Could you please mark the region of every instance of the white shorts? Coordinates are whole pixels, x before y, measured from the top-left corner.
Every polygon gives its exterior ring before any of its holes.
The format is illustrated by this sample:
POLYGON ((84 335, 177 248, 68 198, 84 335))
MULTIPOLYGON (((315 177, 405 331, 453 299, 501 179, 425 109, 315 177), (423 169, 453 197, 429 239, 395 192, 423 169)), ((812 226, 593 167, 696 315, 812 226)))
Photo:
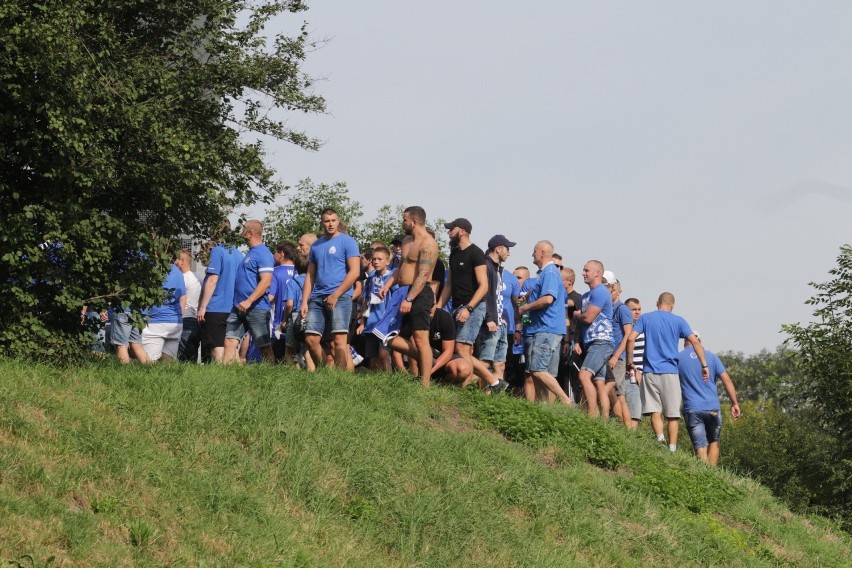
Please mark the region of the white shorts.
POLYGON ((149 324, 142 330, 142 345, 145 352, 152 361, 157 361, 164 355, 176 359, 180 343, 183 326, 182 322, 180 323, 157 323, 149 324))
POLYGON ((682 399, 682 393, 678 374, 665 374, 643 373, 641 388, 642 414, 661 413, 667 418, 679 418, 682 399))

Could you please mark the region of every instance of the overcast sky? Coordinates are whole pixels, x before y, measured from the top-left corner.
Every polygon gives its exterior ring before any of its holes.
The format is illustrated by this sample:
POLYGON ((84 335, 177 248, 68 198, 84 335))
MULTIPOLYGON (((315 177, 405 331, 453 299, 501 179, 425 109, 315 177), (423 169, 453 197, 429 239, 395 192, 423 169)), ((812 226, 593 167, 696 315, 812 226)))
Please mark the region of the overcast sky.
MULTIPOLYGON (((753 353, 782 343, 781 324, 810 319, 808 282, 826 280, 842 243, 852 241, 848 230, 852 211, 852 2, 608 2, 468 0, 312 1, 310 11, 278 22, 289 30, 306 20, 313 37, 331 39, 320 51, 309 54, 305 70, 324 79, 316 88, 328 100, 328 116, 292 116, 290 124, 326 141, 320 152, 310 153, 282 144, 270 145, 271 161, 288 185, 308 176, 317 182, 345 181, 370 218, 382 204, 422 205, 430 217, 467 217, 473 224, 472 239, 483 248, 490 237, 499 232, 518 242, 506 266, 531 265, 530 254, 537 239, 549 239, 578 273, 586 259, 598 258, 623 281, 624 299, 635 295, 649 311, 662 290, 676 294, 676 311, 702 332, 706 348, 753 353)), ((577 290, 588 290, 578 276, 577 290)))

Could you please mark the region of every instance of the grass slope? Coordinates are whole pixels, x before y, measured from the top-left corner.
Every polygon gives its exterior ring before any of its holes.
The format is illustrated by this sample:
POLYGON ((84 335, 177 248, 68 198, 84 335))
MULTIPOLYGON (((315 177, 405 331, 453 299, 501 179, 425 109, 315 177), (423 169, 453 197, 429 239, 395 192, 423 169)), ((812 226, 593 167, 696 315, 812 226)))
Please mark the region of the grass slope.
POLYGON ((402 376, 346 376, 326 371, 313 376, 263 365, 239 368, 184 365, 122 368, 107 364, 62 370, 0 360, 0 561, 69 566, 645 566, 652 565, 846 566, 852 550, 850 538, 823 519, 794 516, 757 483, 706 467, 684 453, 671 455, 645 435, 632 434, 567 409, 536 406, 511 398, 441 387, 425 390, 402 376))

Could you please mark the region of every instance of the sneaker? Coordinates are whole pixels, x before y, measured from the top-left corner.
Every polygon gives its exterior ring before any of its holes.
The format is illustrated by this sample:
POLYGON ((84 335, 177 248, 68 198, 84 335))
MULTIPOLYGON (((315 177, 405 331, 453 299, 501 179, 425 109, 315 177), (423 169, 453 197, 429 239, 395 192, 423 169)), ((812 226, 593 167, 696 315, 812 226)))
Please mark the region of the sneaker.
POLYGON ((497 383, 493 385, 486 386, 484 390, 489 393, 494 394, 503 392, 509 387, 509 383, 503 379, 499 379, 497 383))

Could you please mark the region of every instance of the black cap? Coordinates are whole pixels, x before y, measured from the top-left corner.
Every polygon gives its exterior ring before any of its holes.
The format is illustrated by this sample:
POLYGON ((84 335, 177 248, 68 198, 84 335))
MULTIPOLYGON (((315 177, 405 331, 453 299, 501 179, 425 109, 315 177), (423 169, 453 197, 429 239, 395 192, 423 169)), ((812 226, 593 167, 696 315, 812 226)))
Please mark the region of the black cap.
POLYGON ((444 224, 446 229, 450 230, 456 227, 461 228, 469 234, 472 232, 472 227, 471 222, 464 218, 458 218, 453 221, 444 224))
POLYGON ((392 245, 397 243, 402 244, 403 241, 405 237, 405 235, 399 234, 394 237, 390 242, 392 245))
POLYGON ((487 249, 492 250, 499 246, 505 246, 510 248, 516 245, 517 243, 510 241, 502 234, 498 234, 491 238, 488 242, 487 249))

